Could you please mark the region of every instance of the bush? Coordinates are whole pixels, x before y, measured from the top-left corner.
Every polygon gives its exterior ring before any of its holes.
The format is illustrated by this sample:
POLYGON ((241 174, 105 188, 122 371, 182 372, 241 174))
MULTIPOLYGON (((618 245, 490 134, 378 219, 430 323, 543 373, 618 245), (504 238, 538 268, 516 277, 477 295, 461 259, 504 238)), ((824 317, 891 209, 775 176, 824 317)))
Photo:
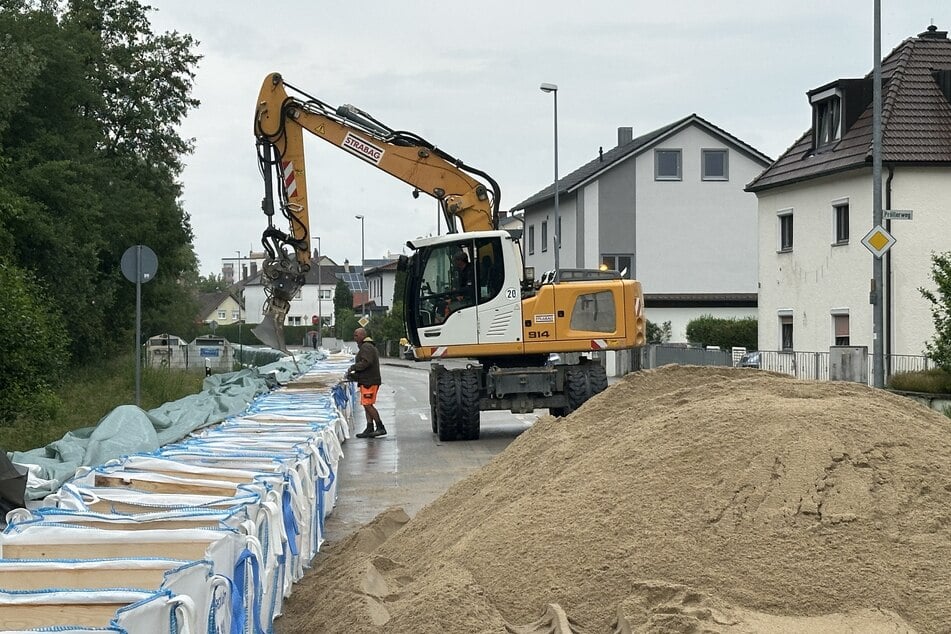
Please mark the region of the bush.
POLYGON ((716 318, 711 315, 704 315, 689 322, 686 329, 687 338, 689 343, 705 346, 716 346, 724 350, 729 350, 733 347, 743 347, 749 350, 758 350, 758 323, 756 318, 750 317, 739 319, 716 318))
POLYGON ((919 292, 931 303, 931 310, 935 327, 935 337, 926 344, 927 355, 941 368, 947 372, 951 372, 951 252, 939 253, 932 253, 932 278, 937 286, 935 291, 919 288, 919 292))
POLYGON ((59 385, 69 361, 67 350, 68 340, 63 320, 55 304, 49 301, 44 290, 33 275, 0 259, 0 357, 5 368, 0 375, 0 424, 12 424, 19 418, 27 418, 37 415, 45 416, 58 407, 53 389, 59 385))
POLYGON ((898 373, 891 376, 887 387, 897 390, 936 394, 951 394, 951 374, 940 367, 923 371, 898 373))

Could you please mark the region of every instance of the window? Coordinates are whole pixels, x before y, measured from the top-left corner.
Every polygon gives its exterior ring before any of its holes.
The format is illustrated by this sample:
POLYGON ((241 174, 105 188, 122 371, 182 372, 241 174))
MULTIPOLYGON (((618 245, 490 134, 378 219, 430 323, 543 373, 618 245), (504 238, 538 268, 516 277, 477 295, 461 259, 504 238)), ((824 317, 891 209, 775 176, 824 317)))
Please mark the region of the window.
POLYGON ((792 251, 793 245, 793 213, 790 208, 789 210, 784 210, 778 213, 779 229, 779 252, 785 252, 792 251))
POLYGON ((780 324, 780 332, 781 350, 788 352, 793 350, 793 319, 792 315, 784 315, 779 316, 780 324))
POLYGON ((219 310, 218 309, 217 314, 218 319, 224 320, 225 319, 227 314, 225 310, 219 310))
POLYGON ((232 320, 236 321, 241 319, 240 318, 240 310, 233 310, 232 313, 232 320))
POLYGON ((849 241, 849 202, 839 203, 833 205, 834 219, 834 244, 847 244, 849 241))
POLYGON ((832 314, 833 323, 834 345, 839 346, 846 346, 850 345, 850 335, 849 314, 845 313, 832 314))
POLYGON ((528 238, 528 250, 530 255, 535 253, 535 225, 529 225, 528 238))
POLYGON ((682 171, 681 150, 659 149, 655 151, 655 180, 682 180, 682 171))
POLYGON ((728 155, 727 150, 717 149, 705 149, 701 151, 701 158, 702 180, 716 180, 723 181, 728 180, 728 155))
POLYGON ((633 279, 633 255, 602 255, 601 260, 601 266, 602 270, 608 270, 619 271, 624 278, 629 279, 633 279))
POLYGON ((319 298, 322 300, 331 299, 332 297, 332 291, 329 289, 321 289, 319 292, 319 298))
POLYGON ((541 230, 542 252, 546 252, 548 249, 548 234, 547 221, 543 221, 541 224, 541 230))
POLYGON ((603 291, 598 293, 582 294, 578 296, 572 310, 570 322, 570 329, 575 330, 605 333, 613 333, 616 329, 616 316, 614 298, 612 291, 603 291))
POLYGON ((814 121, 815 143, 816 150, 839 140, 841 124, 841 99, 837 96, 832 96, 814 104, 814 121))

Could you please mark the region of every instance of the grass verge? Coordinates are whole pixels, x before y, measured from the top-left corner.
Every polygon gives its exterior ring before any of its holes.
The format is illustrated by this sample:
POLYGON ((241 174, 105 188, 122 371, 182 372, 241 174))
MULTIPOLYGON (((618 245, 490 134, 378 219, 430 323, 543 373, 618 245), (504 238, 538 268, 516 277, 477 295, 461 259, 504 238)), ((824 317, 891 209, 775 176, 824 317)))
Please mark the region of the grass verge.
MULTIPOLYGON (((12 425, 0 427, 0 449, 7 451, 24 451, 45 446, 63 437, 67 432, 81 428, 94 426, 107 414, 120 405, 135 404, 135 360, 133 355, 124 355, 72 370, 68 379, 56 392, 56 399, 37 407, 35 412, 23 413, 12 425)), ((147 411, 158 406, 201 391, 205 374, 172 369, 153 369, 143 367, 141 377, 141 408, 147 411)))

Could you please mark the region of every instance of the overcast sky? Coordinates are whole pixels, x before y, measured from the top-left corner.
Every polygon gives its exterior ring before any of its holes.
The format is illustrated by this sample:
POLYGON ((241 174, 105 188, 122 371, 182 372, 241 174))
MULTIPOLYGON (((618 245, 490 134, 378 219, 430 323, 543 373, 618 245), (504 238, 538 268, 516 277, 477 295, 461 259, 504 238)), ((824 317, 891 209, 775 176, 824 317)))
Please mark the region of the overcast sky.
MULTIPOLYGON (((270 71, 281 72, 287 82, 332 105, 354 104, 392 128, 414 132, 467 163, 492 175, 502 188, 501 208, 507 210, 553 182, 553 97, 538 90, 541 82, 558 84, 559 173, 563 176, 617 144, 617 127, 631 126, 636 137, 694 112, 775 159, 809 127, 811 115, 805 92, 836 79, 865 76, 873 67, 873 0, 689 0, 643 1, 481 0, 474 2, 368 0, 330 3, 322 0, 287 0, 267 3, 246 0, 142 0, 156 9, 151 15, 154 30, 187 32, 199 40, 200 61, 194 93, 202 105, 185 120, 182 135, 195 138, 196 152, 185 159, 183 206, 191 217, 201 274, 220 273, 222 260, 261 250, 263 181, 258 173, 252 128, 254 105, 262 82, 270 71)), ((389 250, 397 254, 407 239, 436 232, 436 202, 429 197, 412 198, 410 186, 305 132, 312 234, 320 236, 323 252, 338 262, 361 260, 359 213, 366 216, 366 258, 379 258, 389 250)), ((951 29, 951 3, 946 0, 882 0, 882 54, 934 24, 943 31, 951 29)))

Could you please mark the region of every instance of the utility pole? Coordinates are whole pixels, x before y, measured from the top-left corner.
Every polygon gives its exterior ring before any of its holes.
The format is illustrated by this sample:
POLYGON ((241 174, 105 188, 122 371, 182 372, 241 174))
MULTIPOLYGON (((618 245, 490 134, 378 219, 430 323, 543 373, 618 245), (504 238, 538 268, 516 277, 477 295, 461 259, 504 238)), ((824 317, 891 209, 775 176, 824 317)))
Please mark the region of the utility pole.
MULTIPOLYGON (((882 209, 882 121, 881 62, 881 0, 874 0, 874 28, 873 107, 872 154, 873 216, 873 227, 881 226, 883 214, 882 209)), ((873 303, 873 387, 884 388, 884 341, 883 326, 884 322, 883 263, 880 255, 873 255, 873 289, 872 293, 873 303)))

